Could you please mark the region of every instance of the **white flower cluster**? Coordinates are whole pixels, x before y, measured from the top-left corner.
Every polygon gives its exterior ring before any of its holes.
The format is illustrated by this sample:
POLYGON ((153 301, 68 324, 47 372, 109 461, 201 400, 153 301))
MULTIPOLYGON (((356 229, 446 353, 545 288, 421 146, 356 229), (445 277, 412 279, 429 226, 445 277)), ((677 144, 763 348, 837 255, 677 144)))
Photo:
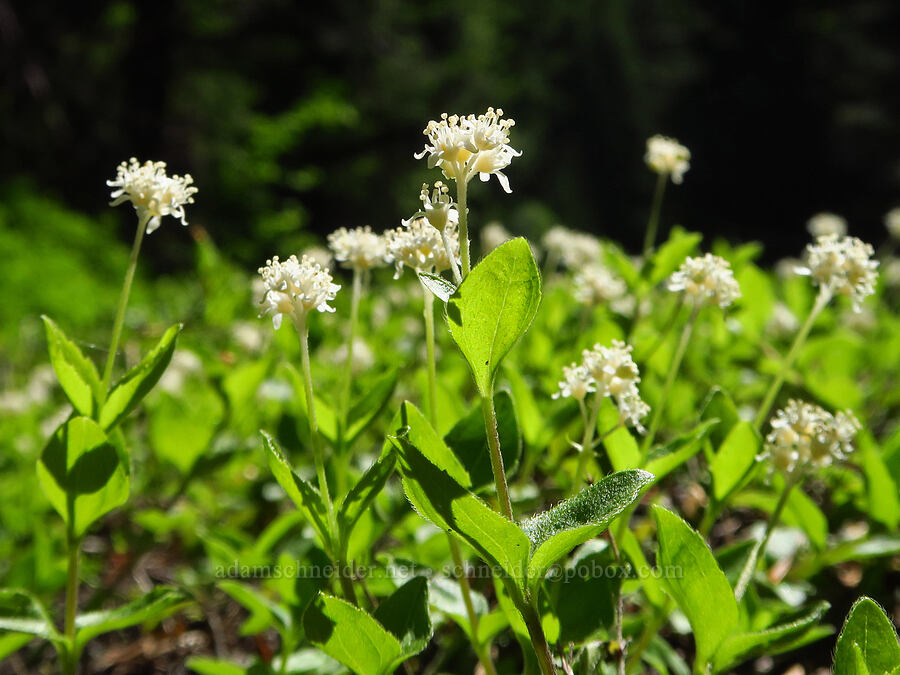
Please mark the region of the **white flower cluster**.
POLYGON ((184 205, 194 203, 193 195, 198 192, 198 188, 192 186, 193 180, 189 173, 182 177, 176 175, 166 176, 166 162, 147 162, 140 164, 137 159, 132 157, 128 162, 123 162, 118 166, 116 180, 107 181, 107 186, 115 188, 112 192, 110 206, 116 206, 128 201, 132 202, 140 220, 147 219, 146 231, 148 235, 159 227, 162 217, 170 215, 179 219, 183 225, 187 225, 184 205))
POLYGON ((659 135, 655 135, 647 140, 647 148, 644 160, 649 167, 658 174, 671 176, 673 183, 682 184, 684 174, 690 167, 690 161, 691 154, 687 147, 683 146, 675 139, 659 135))
POLYGON ((614 340, 608 348, 597 343, 592 350, 584 350, 582 364, 575 363, 563 369, 565 379, 559 383, 560 390, 553 397, 572 397, 581 402, 589 392, 600 392, 602 396, 609 396, 614 400, 619 411, 620 422, 629 424, 643 433, 640 422, 649 412, 649 407, 640 397, 637 385, 640 380, 638 368, 631 355, 632 347, 619 340, 614 340))
POLYGON ((447 178, 468 183, 477 173, 484 183, 494 174, 507 194, 511 192, 508 179, 502 172, 510 163, 513 157, 522 155, 509 145, 509 130, 515 123, 512 118, 503 119, 503 109, 488 108, 486 113, 478 116, 473 115, 463 116, 442 114, 439 121, 430 121, 423 132, 428 140, 423 151, 414 155, 418 160, 427 155, 429 168, 440 167, 447 178))
MULTIPOLYGON (((419 272, 439 273, 450 268, 451 264, 440 232, 423 217, 413 217, 398 228, 386 231, 384 235, 387 252, 387 261, 394 263, 396 269, 394 279, 399 278, 405 265, 419 272)), ((449 241, 455 257, 459 258, 459 236, 455 224, 449 223, 444 230, 444 235, 449 241)))
POLYGON ((818 237, 831 234, 841 236, 847 235, 847 223, 846 219, 839 215, 827 212, 823 212, 813 215, 807 222, 807 231, 814 237, 818 237))
POLYGON ((770 459, 775 467, 787 473, 829 465, 836 461, 845 459, 853 450, 852 442, 862 425, 851 412, 841 412, 833 415, 817 405, 791 399, 786 407, 778 411, 771 422, 772 429, 766 439, 766 444, 762 458, 770 459))
POLYGON ((594 263, 585 266, 577 272, 574 279, 575 287, 574 294, 577 301, 586 305, 591 306, 603 303, 613 303, 623 297, 627 291, 627 287, 624 281, 602 265, 594 263))
POLYGON ((333 283, 331 274, 312 259, 305 255, 299 260, 293 255, 283 262, 276 256, 266 262, 266 266, 258 269, 264 285, 265 291, 263 302, 266 306, 262 314, 273 314, 273 325, 277 329, 281 326, 283 314, 296 315, 315 309, 321 312, 333 312, 334 308, 327 304, 335 298, 337 292, 341 287, 333 283))
POLYGON ((875 251, 872 246, 855 237, 840 237, 836 235, 825 235, 818 238, 815 243, 807 246, 806 266, 795 268, 798 274, 811 276, 815 284, 831 295, 838 294, 850 297, 854 311, 859 311, 862 301, 874 292, 877 276, 878 261, 872 260, 875 251))
POLYGON ((724 309, 741 296, 740 288, 727 261, 720 257, 708 253, 702 257, 688 257, 676 272, 671 275, 667 286, 670 291, 676 292, 683 291, 697 304, 704 303, 715 304, 724 309))
POLYGON ((900 207, 895 207, 885 214, 884 220, 885 226, 892 237, 900 239, 900 207))
POLYGON ((342 227, 328 235, 328 244, 336 260, 347 268, 362 271, 383 265, 387 254, 385 241, 383 237, 374 233, 369 225, 352 229, 342 227))
POLYGON ((486 253, 493 250, 513 238, 512 234, 499 222, 493 221, 481 228, 481 240, 483 252, 486 253))
POLYGON ((560 262, 569 269, 578 269, 584 266, 598 263, 602 255, 602 246, 599 240, 592 235, 557 225, 548 230, 542 239, 542 243, 548 255, 560 262))

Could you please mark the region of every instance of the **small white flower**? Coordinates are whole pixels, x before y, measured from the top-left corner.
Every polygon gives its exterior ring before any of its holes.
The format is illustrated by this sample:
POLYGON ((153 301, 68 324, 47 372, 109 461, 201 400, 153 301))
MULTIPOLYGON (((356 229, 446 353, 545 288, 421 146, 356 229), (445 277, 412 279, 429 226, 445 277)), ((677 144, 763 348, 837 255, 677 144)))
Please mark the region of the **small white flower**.
POLYGON ((485 225, 481 230, 481 236, 482 248, 485 253, 493 250, 513 238, 510 232, 499 222, 493 221, 485 225))
POLYGON ((885 225, 889 233, 892 237, 900 239, 900 207, 896 207, 892 209, 885 215, 884 220, 885 225))
POLYGON ((827 212, 823 212, 813 215, 807 222, 807 231, 814 237, 818 237, 831 234, 839 236, 844 236, 847 232, 847 223, 846 219, 839 215, 827 212))
POLYGON ((265 341, 265 336, 258 324, 245 321, 237 321, 232 326, 232 336, 236 343, 242 348, 247 351, 255 353, 261 351, 265 341))
POLYGON ((585 266, 576 273, 574 281, 575 285, 574 295, 577 301, 583 304, 591 306, 603 303, 611 303, 623 297, 627 291, 627 287, 624 281, 602 265, 594 263, 585 266))
POLYGON ((562 226, 558 225, 551 228, 543 237, 542 243, 548 254, 560 262, 567 268, 576 270, 587 265, 598 264, 602 256, 602 245, 596 237, 587 233, 572 230, 562 226))
POLYGON ((850 297, 854 311, 859 311, 862 301, 874 292, 877 279, 878 262, 871 259, 874 254, 872 246, 854 237, 839 237, 835 235, 825 235, 818 238, 815 243, 807 246, 806 266, 795 269, 798 274, 811 276, 814 283, 831 295, 838 294, 850 297))
POLYGON ((773 308, 772 315, 767 324, 767 330, 776 335, 782 337, 794 335, 800 326, 800 322, 796 316, 784 302, 776 302, 773 308))
POLYGON ((883 272, 886 284, 892 287, 896 287, 900 286, 900 258, 892 257, 886 261, 883 272))
POLYGON ((179 394, 183 389, 185 380, 195 373, 202 372, 203 364, 199 356, 192 351, 185 349, 176 349, 168 366, 159 381, 159 388, 171 394, 179 394))
POLYGON ((619 410, 620 422, 629 424, 643 433, 640 421, 649 411, 649 406, 641 400, 637 385, 640 381, 639 370, 632 357, 632 346, 615 339, 608 348, 597 343, 592 350, 583 350, 583 366, 593 379, 597 388, 603 395, 613 397, 619 410))
MULTIPOLYGON (((386 261, 394 263, 396 269, 394 278, 399 278, 405 265, 419 272, 439 273, 450 268, 451 264, 440 232, 426 221, 424 217, 415 217, 403 222, 401 227, 385 232, 387 253, 386 261)), ((459 238, 456 226, 451 223, 444 230, 444 235, 448 238, 455 257, 459 257, 459 238)))
POLYGON ((761 458, 770 458, 776 468, 787 473, 825 466, 846 458, 853 450, 852 442, 861 426, 851 412, 840 412, 836 415, 832 415, 819 406, 791 399, 785 408, 778 411, 771 421, 772 430, 766 438, 766 445, 761 458))
POLYGON ((440 181, 436 181, 432 191, 427 184, 423 184, 420 199, 423 204, 423 210, 412 217, 419 217, 424 216, 430 225, 439 231, 444 230, 447 225, 458 225, 459 215, 455 204, 449 194, 449 188, 440 181))
POLYGON ((696 303, 706 303, 715 304, 724 309, 741 296, 740 288, 727 261, 720 257, 708 253, 702 257, 688 257, 676 272, 671 275, 667 286, 670 291, 676 292, 683 291, 696 303))
POLYGON ((570 366, 563 366, 563 380, 559 382, 559 390, 551 396, 554 400, 563 397, 571 397, 579 401, 583 401, 586 395, 596 390, 595 381, 585 366, 573 362, 570 366))
POLYGON ((670 175, 674 184, 682 184, 684 174, 690 167, 691 152, 675 139, 659 135, 655 135, 647 140, 647 150, 644 158, 647 165, 656 173, 670 175))
POLYGON ((328 235, 328 244, 336 260, 341 263, 343 267, 361 271, 365 271, 384 264, 386 255, 386 245, 383 237, 374 233, 368 225, 351 229, 342 227, 328 235))
POLYGON ((330 271, 334 264, 335 259, 331 250, 322 246, 312 246, 302 251, 302 255, 310 258, 324 269, 330 271))
POLYGON ((170 215, 179 219, 183 225, 187 225, 184 205, 194 203, 193 195, 199 190, 192 186, 193 180, 189 173, 182 177, 176 175, 166 176, 166 162, 147 162, 140 164, 136 158, 132 158, 127 162, 123 162, 118 166, 116 180, 107 181, 108 186, 115 188, 112 192, 110 206, 116 206, 127 201, 131 201, 140 219, 147 219, 146 233, 149 234, 159 227, 162 217, 170 215))
POLYGON ((468 183, 477 173, 482 181, 488 181, 491 175, 495 175, 506 193, 511 192, 508 179, 502 172, 510 163, 513 158, 522 155, 509 145, 509 130, 516 123, 510 118, 503 119, 503 109, 488 108, 487 112, 478 116, 472 115, 464 116, 442 114, 439 121, 430 121, 423 132, 428 140, 423 151, 414 155, 418 160, 427 155, 429 168, 440 167, 447 178, 468 183))
POLYGON ((306 255, 300 261, 294 254, 282 263, 276 255, 265 266, 258 269, 264 283, 266 292, 264 299, 265 308, 262 314, 272 314, 274 328, 279 329, 284 314, 295 316, 314 309, 323 312, 333 312, 334 308, 327 304, 335 298, 337 292, 341 287, 333 283, 331 274, 306 255))

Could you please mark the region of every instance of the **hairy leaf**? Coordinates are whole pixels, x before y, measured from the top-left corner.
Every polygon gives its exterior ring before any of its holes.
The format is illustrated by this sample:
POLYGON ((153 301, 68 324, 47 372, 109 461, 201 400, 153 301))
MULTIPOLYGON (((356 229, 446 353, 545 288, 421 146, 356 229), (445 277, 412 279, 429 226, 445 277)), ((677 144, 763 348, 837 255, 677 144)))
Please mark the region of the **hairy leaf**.
POLYGON ((88 417, 94 416, 103 397, 102 384, 95 366, 63 332, 50 318, 43 316, 51 364, 63 390, 77 412, 88 417))
POLYGON ((863 675, 863 673, 881 674, 890 672, 900 664, 900 645, 897 634, 890 620, 880 606, 869 597, 862 597, 854 604, 849 613, 839 636, 835 652, 834 675, 863 675))

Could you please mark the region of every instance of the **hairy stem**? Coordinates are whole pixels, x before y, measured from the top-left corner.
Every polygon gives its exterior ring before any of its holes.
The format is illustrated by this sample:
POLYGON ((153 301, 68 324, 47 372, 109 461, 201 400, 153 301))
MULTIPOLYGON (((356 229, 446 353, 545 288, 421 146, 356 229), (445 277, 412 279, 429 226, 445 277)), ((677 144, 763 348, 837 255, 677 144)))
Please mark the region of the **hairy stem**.
POLYGON ((139 219, 128 265, 115 317, 111 341, 103 376, 103 390, 104 396, 109 389, 124 321, 125 314, 136 269, 137 262, 145 231, 149 220, 149 216, 143 216, 139 219))
POLYGON ((467 181, 464 176, 457 179, 457 203, 459 215, 459 229, 460 251, 462 270, 461 274, 463 279, 468 275, 471 269, 470 260, 470 245, 468 233, 467 202, 467 181))
POLYGON ((660 399, 653 412, 648 430, 641 448, 641 465, 643 466, 662 420, 662 416, 673 385, 691 337, 692 332, 699 310, 699 305, 695 305, 689 318, 683 329, 677 348, 669 367, 660 399))
MULTIPOLYGON (((472 600, 470 584, 464 568, 461 551, 458 543, 452 534, 448 533, 447 537, 454 565, 460 571, 458 579, 461 594, 463 599, 471 629, 471 638, 473 650, 487 675, 496 675, 496 670, 489 654, 489 645, 483 645, 478 639, 478 617, 472 600)), ((435 337, 434 329, 433 294, 422 284, 425 305, 424 314, 426 333, 427 366, 429 397, 428 415, 430 424, 437 430, 438 420, 436 400, 436 388, 435 337)))
POLYGON ((646 261, 654 246, 657 234, 662 202, 666 185, 669 175, 661 172, 658 176, 653 198, 644 241, 643 255, 646 261))
POLYGON ((794 341, 777 374, 773 380, 765 396, 755 419, 755 426, 757 430, 761 429, 792 365, 802 346, 805 342, 816 319, 832 297, 824 288, 819 293, 809 315, 797 334, 794 341))
POLYGON ((580 453, 573 481, 571 493, 573 497, 580 489, 592 450, 594 435, 596 428, 600 405, 604 394, 598 389, 594 394, 591 404, 589 413, 585 419, 585 428, 583 434, 580 453))
POLYGON ((533 605, 528 604, 523 610, 523 617, 533 645, 541 671, 542 675, 556 675, 557 671, 553 663, 551 652, 544 633, 539 614, 533 605))
POLYGON ((763 554, 774 529, 777 525, 796 481, 793 477, 789 475, 786 479, 785 485, 770 519, 767 524, 763 537, 752 549, 742 570, 735 588, 735 598, 740 602, 748 587, 758 563, 759 556, 763 554))
POLYGON ((510 520, 514 520, 512 507, 509 495, 508 486, 501 452, 496 415, 492 392, 481 396, 482 410, 489 448, 494 479, 501 509, 506 517, 510 520))

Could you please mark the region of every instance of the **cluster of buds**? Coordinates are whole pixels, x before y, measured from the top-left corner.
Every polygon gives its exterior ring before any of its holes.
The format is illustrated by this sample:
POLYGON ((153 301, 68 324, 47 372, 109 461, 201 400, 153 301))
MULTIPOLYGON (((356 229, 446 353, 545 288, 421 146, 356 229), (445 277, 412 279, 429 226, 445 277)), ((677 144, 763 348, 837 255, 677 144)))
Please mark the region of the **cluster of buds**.
POLYGON ((592 235, 558 225, 549 229, 542 239, 542 244, 548 255, 568 269, 579 269, 588 265, 597 264, 602 256, 602 246, 599 240, 592 235))
POLYGON ((439 273, 451 268, 452 264, 443 240, 449 241, 452 253, 458 261, 459 253, 459 237, 455 223, 448 222, 442 233, 432 226, 423 215, 404 221, 401 227, 386 231, 384 235, 387 253, 387 261, 395 265, 395 279, 400 277, 405 265, 418 272, 439 273))
POLYGON ((830 296, 838 294, 850 297, 854 311, 859 311, 862 302, 865 298, 874 293, 877 276, 878 261, 872 260, 874 250, 872 246, 855 237, 840 237, 834 234, 817 237, 816 242, 807 246, 806 265, 795 269, 798 274, 811 276, 814 284, 830 296))
POLYGON ((847 223, 846 219, 839 215, 828 212, 824 212, 813 215, 807 222, 807 231, 815 238, 826 235, 831 235, 844 236, 847 232, 847 223))
POLYGON ((683 291, 698 307, 702 304, 714 304, 724 309, 741 297, 740 288, 727 261, 720 257, 708 253, 702 257, 688 257, 676 272, 671 275, 667 286, 670 291, 677 292, 683 291))
POLYGON ((442 114, 440 120, 429 122, 423 132, 427 139, 426 147, 414 156, 419 159, 427 155, 429 168, 440 167, 446 178, 468 183, 476 174, 485 182, 495 175, 506 193, 511 192, 508 179, 502 172, 510 163, 513 158, 522 155, 509 145, 509 130, 515 123, 513 119, 503 117, 502 109, 489 108, 485 114, 463 116, 442 114))
POLYGON ((559 391, 554 394, 552 398, 571 397, 582 403, 588 393, 597 392, 604 397, 611 397, 615 402, 619 412, 620 423, 630 425, 642 432, 641 420, 649 413, 649 406, 641 399, 637 385, 640 381, 639 370, 632 357, 632 347, 615 339, 609 347, 596 344, 592 350, 584 350, 581 364, 574 363, 563 368, 564 380, 559 383, 559 391))
POLYGON ((893 238, 900 239, 900 207, 895 207, 889 211, 884 217, 884 224, 889 233, 893 238))
POLYGON ((766 444, 762 458, 770 459, 776 468, 788 474, 830 465, 834 462, 845 459, 853 450, 852 442, 862 425, 851 412, 841 412, 833 415, 817 405, 791 399, 787 406, 777 412, 771 423, 772 429, 766 439, 766 444))
POLYGON ((110 187, 115 188, 112 192, 110 206, 116 206, 128 201, 132 202, 140 221, 146 221, 146 231, 148 235, 159 227, 162 217, 170 215, 179 219, 183 225, 187 225, 184 206, 194 203, 193 195, 199 191, 192 184, 194 179, 188 174, 182 177, 177 175, 170 176, 166 174, 166 163, 148 161, 142 164, 132 157, 128 162, 122 162, 117 168, 117 178, 106 183, 110 187))
POLYGON ((283 262, 276 256, 266 262, 266 266, 258 269, 263 282, 265 294, 262 302, 265 306, 263 314, 272 314, 274 328, 279 329, 284 314, 294 317, 302 315, 314 309, 323 312, 333 312, 334 308, 327 304, 335 298, 340 286, 333 283, 331 274, 312 259, 304 255, 300 260, 294 254, 283 262))
POLYGON ((655 135, 647 140, 647 147, 644 159, 649 168, 658 174, 670 176, 673 183, 682 184, 684 174, 690 167, 690 161, 691 154, 687 147, 680 144, 677 140, 660 135, 655 135))
POLYGON ((374 233, 368 225, 351 229, 342 227, 328 235, 328 244, 336 259, 344 267, 359 271, 365 271, 385 264, 387 255, 385 238, 374 233))
POLYGON ((574 279, 575 287, 574 295, 577 301, 588 306, 592 306, 604 303, 615 304, 625 296, 627 289, 625 282, 604 266, 596 263, 582 267, 576 274, 574 279))

